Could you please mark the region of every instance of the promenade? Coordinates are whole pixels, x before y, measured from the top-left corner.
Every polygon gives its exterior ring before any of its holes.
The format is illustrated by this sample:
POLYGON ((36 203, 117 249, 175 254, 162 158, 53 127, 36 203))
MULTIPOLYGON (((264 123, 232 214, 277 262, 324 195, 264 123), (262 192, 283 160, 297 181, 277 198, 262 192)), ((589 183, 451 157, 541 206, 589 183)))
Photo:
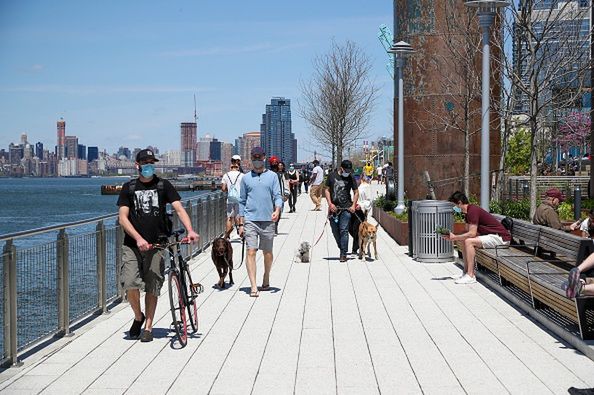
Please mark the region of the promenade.
MULTIPOLYGON (((133 314, 127 304, 120 304, 109 313, 76 330, 73 337, 62 339, 24 359, 24 366, 0 372, 0 392, 8 394, 119 394, 207 394, 416 394, 501 394, 506 393, 563 394, 570 387, 594 387, 594 362, 550 334, 482 284, 457 285, 448 277, 461 272, 456 264, 420 264, 406 255, 407 248, 399 246, 380 228, 378 241, 379 261, 361 261, 353 256, 346 264, 338 262, 338 251, 324 213, 311 211, 312 205, 307 195, 303 194, 298 199, 296 214, 283 213, 274 247, 274 264, 271 276, 271 290, 251 299, 245 264, 234 274, 236 285, 223 291, 213 288, 218 278, 208 250, 192 261, 192 277, 206 287, 199 300, 200 329, 182 350, 171 339, 169 305, 165 286, 157 311, 153 343, 143 343, 126 339, 133 314), (300 263, 293 257, 301 241, 314 242, 323 233, 321 240, 312 250, 312 263, 300 263)), ((241 245, 237 239, 233 244, 235 265, 241 261, 241 245)), ((258 253, 258 278, 262 273, 262 255, 258 253)))

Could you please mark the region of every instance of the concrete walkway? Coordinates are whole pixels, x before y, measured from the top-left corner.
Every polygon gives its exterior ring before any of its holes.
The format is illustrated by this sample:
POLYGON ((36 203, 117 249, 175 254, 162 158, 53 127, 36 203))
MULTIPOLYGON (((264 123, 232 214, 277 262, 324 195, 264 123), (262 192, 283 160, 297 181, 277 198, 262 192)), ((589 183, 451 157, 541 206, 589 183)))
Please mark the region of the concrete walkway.
MULTIPOLYGON (((9 369, 0 374, 0 392, 10 394, 26 393, 145 394, 179 393, 198 394, 365 394, 442 393, 497 394, 508 393, 563 394, 570 387, 594 387, 594 362, 560 341, 519 312, 482 284, 457 285, 448 277, 461 271, 455 264, 422 264, 414 261, 383 230, 379 232, 379 261, 351 259, 345 264, 338 261, 338 250, 327 224, 310 264, 295 262, 294 255, 300 242, 306 240, 313 244, 325 228, 325 213, 309 211, 313 205, 303 193, 299 198, 296 214, 283 213, 274 247, 275 261, 271 277, 271 290, 250 299, 245 264, 235 274, 236 286, 222 291, 211 287, 218 279, 208 251, 193 262, 193 278, 206 286, 199 305, 200 328, 197 334, 189 339, 187 347, 180 350, 169 329, 171 319, 165 286, 158 308, 153 343, 143 343, 126 339, 133 313, 125 303, 77 331, 72 338, 64 339, 26 359, 23 367, 9 369)), ((240 261, 241 245, 236 241, 234 255, 236 264, 240 261)), ((258 254, 259 279, 262 272, 262 256, 258 254)))

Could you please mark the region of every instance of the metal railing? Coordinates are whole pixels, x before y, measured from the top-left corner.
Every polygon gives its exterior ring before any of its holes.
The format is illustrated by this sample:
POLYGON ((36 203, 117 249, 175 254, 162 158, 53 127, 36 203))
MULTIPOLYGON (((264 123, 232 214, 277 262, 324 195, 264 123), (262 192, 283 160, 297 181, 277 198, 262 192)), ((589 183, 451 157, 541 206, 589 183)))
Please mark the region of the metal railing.
MULTIPOLYGON (((576 186, 580 185, 581 195, 583 199, 588 198, 588 188, 589 176, 537 176, 537 196, 542 197, 549 188, 555 187, 564 192, 566 196, 572 196, 576 186)), ((521 199, 530 197, 530 176, 510 176, 507 180, 505 195, 509 199, 521 199)))
MULTIPOLYGON (((120 302, 125 297, 118 280, 122 256, 123 230, 118 224, 117 213, 91 219, 0 236, 0 277, 2 281, 2 297, 0 301, 0 325, 3 334, 0 340, 0 365, 19 365, 18 353, 51 338, 70 335, 72 325, 94 314, 108 313, 108 304, 120 302)), ((226 196, 221 192, 215 192, 182 201, 190 217, 193 227, 200 236, 198 244, 183 246, 183 256, 194 256, 206 249, 214 238, 223 234, 226 216, 225 211, 226 196)), ((174 225, 177 229, 182 224, 174 214, 174 225)))

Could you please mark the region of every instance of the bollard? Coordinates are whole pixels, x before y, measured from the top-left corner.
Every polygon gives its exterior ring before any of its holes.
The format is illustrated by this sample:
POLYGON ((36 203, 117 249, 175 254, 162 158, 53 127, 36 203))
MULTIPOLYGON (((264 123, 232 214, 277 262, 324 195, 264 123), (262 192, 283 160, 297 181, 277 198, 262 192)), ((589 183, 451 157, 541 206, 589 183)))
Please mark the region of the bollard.
POLYGON ((581 217, 581 189, 579 184, 575 184, 574 195, 574 219, 578 221, 581 217))
POLYGON ((70 322, 69 309, 69 276, 68 237, 64 228, 61 228, 58 234, 56 244, 57 242, 57 274, 58 272, 57 281, 58 313, 59 332, 56 335, 56 337, 66 336, 70 336, 71 334, 69 326, 70 322))
POLYGON ((523 197, 525 200, 528 196, 529 192, 529 186, 528 181, 524 181, 522 186, 523 192, 523 197))
POLYGON ((4 326, 3 330, 4 348, 4 353, 12 366, 22 366, 23 363, 19 360, 17 351, 18 347, 17 316, 17 268, 16 261, 17 259, 16 248, 13 243, 12 239, 8 239, 4 247, 3 256, 4 285, 3 283, 4 311, 4 326))

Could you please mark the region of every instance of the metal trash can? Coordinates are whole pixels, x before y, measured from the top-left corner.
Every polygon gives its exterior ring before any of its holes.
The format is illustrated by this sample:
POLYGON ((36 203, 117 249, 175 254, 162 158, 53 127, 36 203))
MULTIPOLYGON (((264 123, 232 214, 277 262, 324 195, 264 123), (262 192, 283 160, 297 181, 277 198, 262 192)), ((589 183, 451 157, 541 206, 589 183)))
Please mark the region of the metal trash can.
POLYGON ((431 200, 420 200, 412 202, 411 212, 409 214, 411 218, 413 242, 413 258, 419 262, 432 263, 448 262, 454 260, 453 243, 443 239, 440 235, 436 233, 436 228, 439 226, 452 230, 454 222, 453 209, 453 204, 447 201, 431 200))

